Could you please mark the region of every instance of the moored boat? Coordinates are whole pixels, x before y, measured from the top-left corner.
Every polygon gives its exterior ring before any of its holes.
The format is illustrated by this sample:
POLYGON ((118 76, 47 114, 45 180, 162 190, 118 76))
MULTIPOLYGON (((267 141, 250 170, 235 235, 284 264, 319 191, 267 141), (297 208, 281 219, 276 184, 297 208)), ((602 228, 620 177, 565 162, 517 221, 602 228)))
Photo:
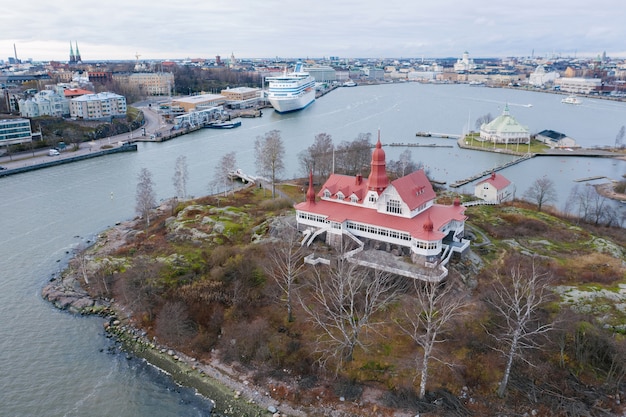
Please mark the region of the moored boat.
POLYGON ((235 128, 241 126, 241 121, 219 121, 215 122, 212 122, 205 125, 204 127, 208 128, 219 129, 228 129, 235 128))
POLYGON ((352 81, 354 80, 350 80, 345 82, 341 85, 344 87, 353 87, 357 86, 356 82, 352 81))
POLYGON ((565 98, 561 100, 561 103, 568 104, 572 104, 577 105, 582 104, 582 100, 576 96, 574 95, 570 95, 565 98))
POLYGON ((287 73, 286 68, 283 76, 267 77, 266 79, 269 83, 269 90, 267 96, 270 103, 277 112, 283 113, 300 110, 306 107, 315 101, 315 80, 309 73, 305 71, 302 63, 298 61, 293 72, 287 73))

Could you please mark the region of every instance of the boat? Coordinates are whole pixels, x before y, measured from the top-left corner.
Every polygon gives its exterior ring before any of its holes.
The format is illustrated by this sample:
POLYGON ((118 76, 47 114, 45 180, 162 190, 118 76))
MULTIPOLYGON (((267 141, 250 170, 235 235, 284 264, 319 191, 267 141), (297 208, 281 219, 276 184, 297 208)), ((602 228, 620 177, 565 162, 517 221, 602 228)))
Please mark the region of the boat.
POLYGON ((561 100, 561 103, 567 104, 571 104, 576 105, 582 104, 582 100, 576 96, 574 95, 570 95, 565 98, 561 100))
POLYGON ((269 88, 267 98, 274 109, 279 113, 285 113, 300 110, 306 107, 315 101, 315 81, 314 77, 304 70, 303 63, 298 62, 293 71, 288 73, 286 67, 283 76, 266 77, 266 79, 269 83, 269 88))
POLYGON ((235 128, 241 126, 241 121, 215 121, 217 122, 212 122, 205 125, 204 127, 208 128, 219 129, 228 129, 235 128))
POLYGON ((345 82, 341 85, 344 87, 353 87, 357 86, 356 82, 352 81, 354 80, 350 80, 345 82))
POLYGON ((484 83, 484 82, 474 80, 469 82, 469 86, 477 87, 486 85, 484 83))

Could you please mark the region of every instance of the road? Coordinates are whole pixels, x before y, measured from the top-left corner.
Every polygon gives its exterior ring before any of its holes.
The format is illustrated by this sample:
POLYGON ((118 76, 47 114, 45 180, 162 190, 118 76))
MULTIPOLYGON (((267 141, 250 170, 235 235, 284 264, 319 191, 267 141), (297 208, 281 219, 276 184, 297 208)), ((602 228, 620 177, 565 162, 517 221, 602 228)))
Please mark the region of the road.
POLYGON ((102 148, 119 147, 122 143, 135 141, 139 138, 148 139, 153 135, 162 134, 169 131, 169 127, 164 122, 161 116, 150 107, 146 106, 138 108, 143 111, 145 123, 141 128, 131 132, 92 141, 80 143, 79 149, 75 151, 67 150, 62 152, 57 156, 48 156, 49 148, 35 150, 9 155, 0 156, 0 166, 7 169, 31 166, 57 159, 62 159, 69 158, 101 150, 102 148), (142 136, 144 127, 146 134, 142 136))

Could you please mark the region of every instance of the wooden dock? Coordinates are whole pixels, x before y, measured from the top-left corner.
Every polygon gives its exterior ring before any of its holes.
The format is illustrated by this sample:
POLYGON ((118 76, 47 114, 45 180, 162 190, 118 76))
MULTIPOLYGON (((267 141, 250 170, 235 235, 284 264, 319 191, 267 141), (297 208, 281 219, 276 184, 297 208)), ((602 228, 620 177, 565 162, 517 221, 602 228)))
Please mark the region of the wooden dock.
POLYGON ((257 180, 257 178, 244 173, 241 169, 237 169, 236 171, 229 172, 228 175, 229 179, 234 180, 239 180, 243 182, 244 183, 249 183, 254 184, 257 180))
POLYGON ((535 155, 526 154, 526 155, 503 164, 488 170, 486 170, 471 177, 462 180, 458 180, 450 185, 450 187, 455 188, 462 186, 481 178, 489 175, 494 172, 501 170, 508 167, 522 162, 533 157, 535 155))

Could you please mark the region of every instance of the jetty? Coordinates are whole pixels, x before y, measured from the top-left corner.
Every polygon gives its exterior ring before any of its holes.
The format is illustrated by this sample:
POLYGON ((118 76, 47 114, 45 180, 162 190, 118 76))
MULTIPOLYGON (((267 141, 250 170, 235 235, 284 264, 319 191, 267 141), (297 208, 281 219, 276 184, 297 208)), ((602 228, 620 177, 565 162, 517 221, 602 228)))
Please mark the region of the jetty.
POLYGON ((573 181, 578 182, 583 182, 595 180, 606 178, 605 176, 590 176, 592 177, 588 177, 576 179, 573 181))
POLYGON ((417 132, 416 135, 418 137, 432 137, 448 139, 460 139, 462 135, 456 134, 439 133, 431 132, 417 132))
POLYGON ((244 182, 242 183, 247 183, 254 184, 257 180, 257 178, 253 176, 244 173, 241 169, 237 169, 237 170, 229 172, 228 176, 230 180, 238 180, 244 182))
POLYGON ((455 188, 462 186, 481 178, 489 175, 494 172, 501 170, 513 165, 520 163, 533 157, 534 155, 530 154, 526 154, 521 157, 487 170, 483 171, 468 178, 462 180, 458 180, 450 185, 450 187, 455 188))
POLYGON ((408 143, 392 143, 387 146, 394 147, 433 147, 448 148, 452 148, 455 146, 451 145, 442 145, 433 143, 431 144, 408 143))

